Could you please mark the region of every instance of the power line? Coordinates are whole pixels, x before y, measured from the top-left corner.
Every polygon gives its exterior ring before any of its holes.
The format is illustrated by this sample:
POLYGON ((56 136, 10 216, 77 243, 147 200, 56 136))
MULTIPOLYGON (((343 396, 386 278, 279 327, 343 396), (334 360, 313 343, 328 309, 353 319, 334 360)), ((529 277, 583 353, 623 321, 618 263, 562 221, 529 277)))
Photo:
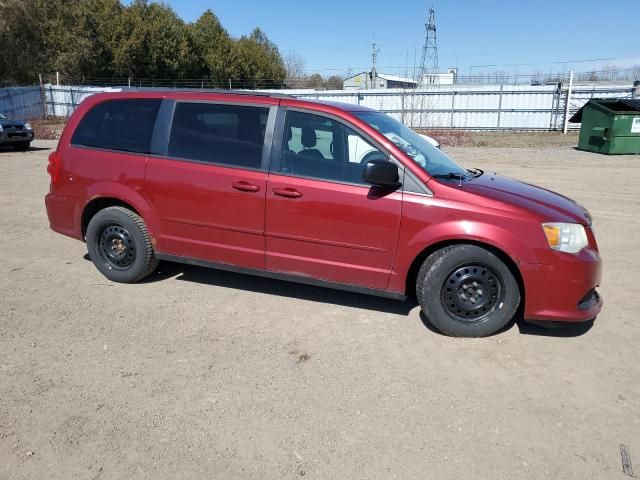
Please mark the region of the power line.
MULTIPOLYGON (((520 66, 539 66, 564 64, 583 63, 607 61, 638 61, 640 64, 640 57, 609 57, 605 58, 598 58, 574 60, 568 60, 545 62, 515 63, 476 65, 472 65, 473 68, 478 68, 520 66)), ((337 71, 344 71, 350 69, 366 71, 370 66, 348 66, 340 68, 334 67, 329 67, 313 69, 307 69, 308 72, 337 71)), ((401 66, 378 66, 379 69, 383 68, 388 69, 406 69, 406 65, 401 66)))
MULTIPOLYGON (((216 88, 227 89, 231 88, 260 89, 277 89, 291 87, 298 84, 300 88, 315 88, 308 75, 289 78, 286 85, 281 78, 262 78, 226 79, 213 80, 205 78, 184 78, 180 79, 166 78, 92 77, 81 78, 69 76, 63 76, 64 84, 70 84, 92 86, 150 87, 165 88, 216 88)), ((546 73, 514 74, 510 75, 499 72, 483 73, 470 76, 458 76, 458 84, 481 83, 523 83, 527 81, 560 82, 567 79, 567 73, 546 73)), ((574 72, 576 78, 589 81, 632 81, 637 79, 636 75, 640 76, 640 66, 626 68, 600 69, 574 72)), ((346 75, 338 78, 343 80, 346 75)))

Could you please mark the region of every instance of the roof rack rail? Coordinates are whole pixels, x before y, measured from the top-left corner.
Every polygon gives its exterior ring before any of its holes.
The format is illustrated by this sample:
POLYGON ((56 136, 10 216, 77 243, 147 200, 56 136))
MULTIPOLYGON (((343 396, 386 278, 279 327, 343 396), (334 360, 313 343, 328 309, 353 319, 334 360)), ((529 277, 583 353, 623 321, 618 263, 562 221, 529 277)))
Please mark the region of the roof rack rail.
POLYGON ((157 92, 161 91, 168 92, 181 92, 204 93, 229 94, 237 95, 256 96, 279 98, 291 98, 290 94, 248 90, 226 89, 190 88, 152 87, 131 87, 123 86, 123 91, 128 91, 141 92, 148 91, 157 92))

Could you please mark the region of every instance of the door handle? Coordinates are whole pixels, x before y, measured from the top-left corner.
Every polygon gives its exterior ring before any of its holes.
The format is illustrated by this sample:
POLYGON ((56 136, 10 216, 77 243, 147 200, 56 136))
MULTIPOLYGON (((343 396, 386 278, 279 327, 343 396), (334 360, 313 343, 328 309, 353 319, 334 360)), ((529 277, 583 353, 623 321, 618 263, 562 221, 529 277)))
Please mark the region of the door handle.
POLYGON ((247 192, 258 192, 261 188, 257 185, 255 185, 245 181, 236 181, 231 184, 232 187, 237 190, 247 192))
POLYGON ((275 188, 274 187, 273 192, 275 195, 289 198, 299 198, 303 196, 302 192, 299 191, 293 188, 288 187, 286 188, 275 188))

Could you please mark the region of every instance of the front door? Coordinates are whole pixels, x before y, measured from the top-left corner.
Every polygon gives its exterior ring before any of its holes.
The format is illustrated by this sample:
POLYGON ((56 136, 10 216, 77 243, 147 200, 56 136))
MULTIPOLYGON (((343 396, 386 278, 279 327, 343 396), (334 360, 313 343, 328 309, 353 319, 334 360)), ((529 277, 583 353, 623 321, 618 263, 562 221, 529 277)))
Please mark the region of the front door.
POLYGON ((385 290, 389 280, 395 254, 400 224, 402 196, 400 192, 382 192, 361 181, 365 162, 375 157, 386 156, 361 135, 341 122, 326 116, 289 110, 286 114, 280 157, 274 164, 267 183, 266 206, 266 268, 271 271, 294 274, 342 283, 385 290))
POLYGON ((160 220, 161 231, 157 232, 158 250, 163 253, 258 269, 265 269, 264 253, 265 249, 264 232, 265 202, 267 171, 263 155, 264 137, 270 110, 268 106, 231 105, 197 102, 178 102, 175 108, 166 157, 150 157, 147 165, 145 191, 160 220))

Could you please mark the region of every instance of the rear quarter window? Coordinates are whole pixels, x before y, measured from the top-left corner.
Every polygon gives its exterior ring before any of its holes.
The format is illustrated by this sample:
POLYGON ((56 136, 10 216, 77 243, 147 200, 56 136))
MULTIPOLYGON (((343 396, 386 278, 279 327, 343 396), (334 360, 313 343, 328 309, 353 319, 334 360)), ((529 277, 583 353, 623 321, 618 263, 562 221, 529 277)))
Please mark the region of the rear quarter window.
POLYGON ((96 105, 87 112, 81 120, 73 135, 71 142, 73 145, 146 154, 150 152, 150 146, 156 119, 162 100, 158 99, 125 99, 121 100, 107 100, 96 105))

